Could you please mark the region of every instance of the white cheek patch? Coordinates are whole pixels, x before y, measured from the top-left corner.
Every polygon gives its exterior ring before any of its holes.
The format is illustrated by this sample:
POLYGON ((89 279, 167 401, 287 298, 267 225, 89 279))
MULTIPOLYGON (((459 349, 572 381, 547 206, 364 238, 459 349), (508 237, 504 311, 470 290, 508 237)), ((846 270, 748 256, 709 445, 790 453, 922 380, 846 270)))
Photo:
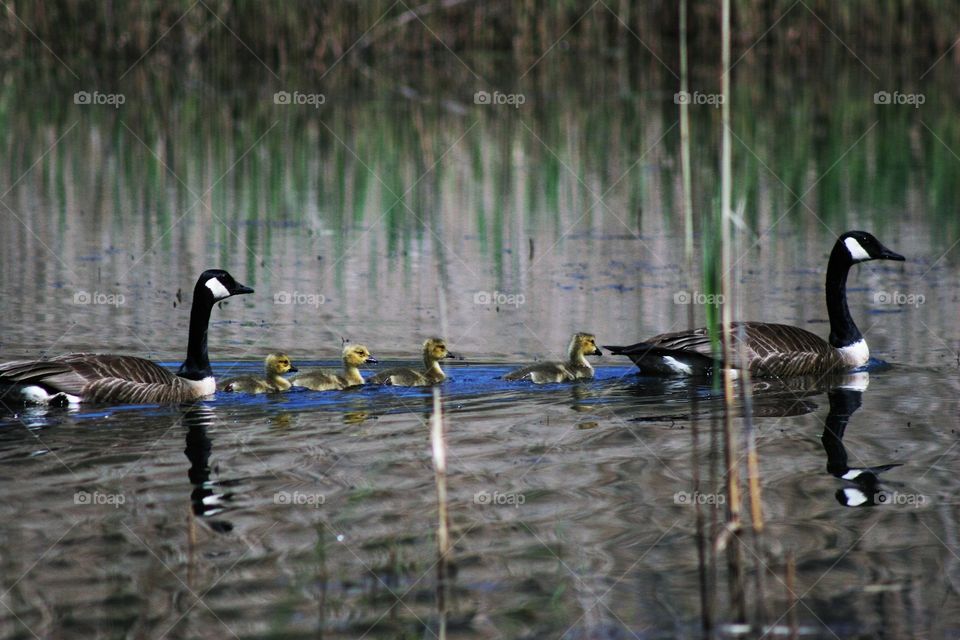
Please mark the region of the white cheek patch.
POLYGON ((211 278, 206 281, 205 286, 213 293, 215 300, 221 300, 231 296, 231 294, 217 278, 211 278))
POLYGON ((844 243, 852 259, 857 262, 869 260, 872 259, 870 255, 855 238, 849 237, 845 239, 844 243))

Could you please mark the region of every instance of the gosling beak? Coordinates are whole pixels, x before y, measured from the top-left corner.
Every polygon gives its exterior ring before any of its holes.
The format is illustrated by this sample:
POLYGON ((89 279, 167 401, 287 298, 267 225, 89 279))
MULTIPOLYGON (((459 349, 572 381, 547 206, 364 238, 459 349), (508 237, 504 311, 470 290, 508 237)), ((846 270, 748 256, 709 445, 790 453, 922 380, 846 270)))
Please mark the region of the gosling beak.
POLYGON ((448 351, 444 358, 449 359, 455 359, 459 357, 457 355, 453 353, 448 351))
POLYGON ((230 290, 230 294, 233 295, 252 294, 255 290, 239 283, 236 283, 234 287, 230 290))
POLYGON ((372 356, 368 356, 366 360, 367 365, 368 364, 377 364, 379 363, 377 359, 376 358, 372 356))
POLYGON ((298 368, 294 366, 291 365, 290 369, 287 371, 290 373, 294 373, 298 372, 298 368))
POLYGON ((600 356, 604 355, 603 354, 599 347, 595 347, 595 350, 587 355, 600 356))

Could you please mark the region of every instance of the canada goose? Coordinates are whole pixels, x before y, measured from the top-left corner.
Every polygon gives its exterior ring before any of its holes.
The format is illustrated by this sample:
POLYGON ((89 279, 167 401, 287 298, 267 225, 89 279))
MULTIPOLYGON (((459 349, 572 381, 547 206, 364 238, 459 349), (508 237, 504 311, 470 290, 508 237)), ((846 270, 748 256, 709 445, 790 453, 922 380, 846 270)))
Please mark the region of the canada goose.
POLYGON ((365 345, 353 344, 344 346, 342 354, 343 368, 343 374, 319 370, 297 376, 293 381, 293 385, 307 388, 316 391, 341 390, 352 386, 363 385, 364 380, 359 371, 359 367, 367 363, 376 364, 377 360, 372 356, 365 345))
POLYGON ((408 368, 393 368, 378 373, 370 379, 371 383, 399 386, 427 386, 443 382, 446 377, 439 364, 442 359, 455 357, 455 355, 449 352, 444 340, 440 338, 429 338, 423 343, 422 352, 425 369, 423 372, 408 368))
POLYGON ((291 382, 282 376, 287 373, 299 371, 293 365, 289 357, 283 353, 270 353, 264 361, 265 369, 265 378, 251 375, 231 378, 222 382, 223 391, 233 392, 258 393, 269 393, 285 391, 291 388, 291 382))
POLYGON ((146 359, 132 356, 83 353, 68 354, 48 360, 16 361, 0 364, 0 387, 7 387, 6 396, 26 403, 77 403, 168 404, 192 401, 213 394, 216 386, 208 358, 207 337, 209 318, 214 304, 233 295, 253 293, 253 289, 240 284, 226 271, 215 269, 203 272, 195 285, 189 327, 187 356, 176 375, 146 359))
MULTIPOLYGON (((862 366, 869 361, 869 350, 864 338, 850 316, 846 298, 846 282, 849 269, 853 264, 879 259, 903 261, 904 257, 886 248, 872 234, 862 231, 848 231, 839 237, 832 250, 827 267, 825 290, 827 308, 831 330, 828 342, 810 332, 795 326, 756 322, 733 322, 734 351, 742 338, 745 342, 749 369, 753 375, 780 377, 802 375, 820 375, 830 372, 848 371, 862 366)), ((706 327, 694 330, 663 334, 630 346, 605 346, 615 354, 629 356, 643 373, 666 375, 709 375, 713 369, 711 338, 706 327)))
POLYGON ((567 350, 568 360, 563 362, 556 361, 539 363, 515 370, 505 375, 503 379, 510 381, 523 380, 529 380, 537 384, 571 381, 581 379, 588 379, 594 377, 594 370, 584 356, 589 355, 602 356, 602 351, 597 347, 594 335, 588 333, 578 332, 572 336, 567 350))

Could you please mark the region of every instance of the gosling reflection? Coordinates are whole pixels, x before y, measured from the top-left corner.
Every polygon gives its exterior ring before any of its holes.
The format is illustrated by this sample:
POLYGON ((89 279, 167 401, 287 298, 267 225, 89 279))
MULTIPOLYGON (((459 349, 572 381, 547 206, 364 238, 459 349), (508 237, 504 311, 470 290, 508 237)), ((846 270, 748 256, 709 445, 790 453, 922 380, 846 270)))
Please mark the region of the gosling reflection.
POLYGON ((215 415, 210 407, 203 405, 195 405, 186 410, 182 420, 183 424, 186 428, 186 447, 184 452, 190 463, 188 477, 193 488, 191 492, 191 504, 193 513, 204 520, 213 530, 223 533, 231 531, 234 526, 228 521, 209 519, 223 511, 233 498, 233 493, 224 490, 220 483, 211 481, 209 461, 212 450, 212 443, 206 431, 213 424, 215 415))
POLYGON ((880 474, 900 465, 899 463, 867 467, 850 467, 848 454, 842 440, 848 423, 853 414, 862 405, 862 394, 869 382, 869 374, 862 373, 847 379, 841 385, 828 390, 829 410, 821 440, 827 456, 827 471, 832 475, 844 481, 846 486, 836 491, 836 499, 842 506, 853 507, 873 506, 885 502, 886 493, 880 481, 880 474))

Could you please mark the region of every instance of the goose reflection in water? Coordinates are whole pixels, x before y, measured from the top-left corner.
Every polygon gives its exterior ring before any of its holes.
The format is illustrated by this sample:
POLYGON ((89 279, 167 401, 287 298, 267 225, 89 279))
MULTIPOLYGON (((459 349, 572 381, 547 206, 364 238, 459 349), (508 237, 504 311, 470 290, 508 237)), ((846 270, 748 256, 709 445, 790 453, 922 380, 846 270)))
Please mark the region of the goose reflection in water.
POLYGON ((849 420, 861 405, 863 392, 869 384, 869 373, 861 373, 854 376, 846 376, 844 383, 828 390, 829 410, 821 440, 827 456, 827 472, 844 481, 846 486, 837 490, 835 494, 838 502, 843 506, 852 507, 874 506, 887 503, 890 494, 883 489, 880 479, 882 473, 900 465, 900 463, 863 467, 850 467, 848 454, 842 440, 849 420))
POLYGON ((234 494, 226 489, 227 484, 210 480, 211 471, 209 461, 212 450, 212 442, 207 434, 208 428, 213 425, 215 418, 214 411, 207 405, 198 405, 187 408, 181 420, 186 429, 186 447, 184 452, 190 463, 188 475, 192 487, 191 496, 191 503, 193 514, 203 519, 215 531, 222 533, 232 531, 233 524, 224 520, 214 520, 209 518, 225 511, 229 506, 234 494))

